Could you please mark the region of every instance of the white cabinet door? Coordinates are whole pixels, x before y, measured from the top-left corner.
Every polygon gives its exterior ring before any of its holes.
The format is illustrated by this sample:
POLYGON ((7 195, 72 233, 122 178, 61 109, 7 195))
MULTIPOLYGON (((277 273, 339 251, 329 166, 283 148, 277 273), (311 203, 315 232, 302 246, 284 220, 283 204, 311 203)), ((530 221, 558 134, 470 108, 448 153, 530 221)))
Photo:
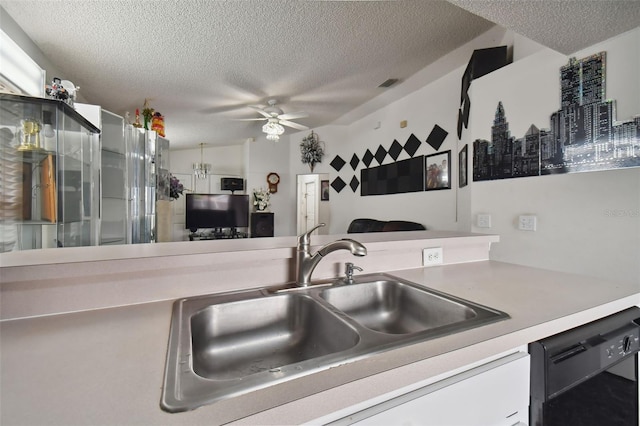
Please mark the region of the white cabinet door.
POLYGON ((529 357, 527 353, 518 352, 507 356, 373 406, 337 421, 331 424, 382 425, 419 425, 442 426, 448 425, 471 426, 503 426, 526 425, 528 421, 529 381, 529 357))

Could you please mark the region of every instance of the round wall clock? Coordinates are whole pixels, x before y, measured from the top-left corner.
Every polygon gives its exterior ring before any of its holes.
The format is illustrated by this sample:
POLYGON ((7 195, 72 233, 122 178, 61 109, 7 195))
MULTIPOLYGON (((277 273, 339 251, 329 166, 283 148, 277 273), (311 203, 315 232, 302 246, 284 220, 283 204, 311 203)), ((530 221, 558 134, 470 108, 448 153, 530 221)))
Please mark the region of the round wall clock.
POLYGON ((276 193, 277 191, 277 187, 280 181, 280 178, 278 174, 274 172, 272 172, 267 175, 267 181, 269 185, 269 192, 272 193, 276 193))

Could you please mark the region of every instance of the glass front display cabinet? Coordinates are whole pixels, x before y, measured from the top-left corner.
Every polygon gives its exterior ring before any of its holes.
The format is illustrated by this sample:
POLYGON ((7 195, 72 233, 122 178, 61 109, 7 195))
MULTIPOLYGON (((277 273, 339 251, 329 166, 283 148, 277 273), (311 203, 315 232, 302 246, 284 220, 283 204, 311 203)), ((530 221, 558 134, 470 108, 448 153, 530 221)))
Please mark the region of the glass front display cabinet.
POLYGON ((63 101, 7 94, 0 94, 0 252, 45 248, 89 246, 98 244, 100 227, 99 185, 101 157, 100 153, 99 130, 63 101))

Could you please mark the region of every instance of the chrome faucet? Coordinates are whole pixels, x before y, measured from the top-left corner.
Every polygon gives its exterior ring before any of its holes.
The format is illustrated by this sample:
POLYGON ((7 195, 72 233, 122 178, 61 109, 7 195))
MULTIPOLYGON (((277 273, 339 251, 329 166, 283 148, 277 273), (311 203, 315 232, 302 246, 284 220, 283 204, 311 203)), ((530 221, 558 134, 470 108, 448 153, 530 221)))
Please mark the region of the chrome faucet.
POLYGON ((298 287, 307 287, 311 281, 311 276, 315 268, 323 257, 332 252, 338 250, 349 250, 355 256, 365 256, 368 250, 360 243, 351 239, 340 239, 327 244, 318 250, 315 254, 311 255, 310 250, 310 238, 312 232, 326 224, 321 223, 298 237, 296 272, 296 283, 298 287))

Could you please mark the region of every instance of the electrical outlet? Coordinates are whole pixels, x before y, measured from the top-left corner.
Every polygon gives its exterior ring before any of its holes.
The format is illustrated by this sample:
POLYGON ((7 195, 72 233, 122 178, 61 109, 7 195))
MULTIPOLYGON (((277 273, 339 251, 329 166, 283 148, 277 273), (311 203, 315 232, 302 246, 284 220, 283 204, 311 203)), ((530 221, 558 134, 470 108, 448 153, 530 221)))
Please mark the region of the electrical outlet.
POLYGON ((435 247, 433 248, 427 248, 423 249, 423 266, 430 266, 439 265, 443 264, 443 249, 440 247, 435 247))
POLYGON ((477 217, 477 224, 476 222, 477 227, 482 228, 491 228, 491 215, 489 214, 478 214, 477 217))
POLYGON ((528 231, 536 231, 537 223, 537 217, 534 215, 520 215, 519 217, 518 224, 518 228, 519 230, 528 231))

